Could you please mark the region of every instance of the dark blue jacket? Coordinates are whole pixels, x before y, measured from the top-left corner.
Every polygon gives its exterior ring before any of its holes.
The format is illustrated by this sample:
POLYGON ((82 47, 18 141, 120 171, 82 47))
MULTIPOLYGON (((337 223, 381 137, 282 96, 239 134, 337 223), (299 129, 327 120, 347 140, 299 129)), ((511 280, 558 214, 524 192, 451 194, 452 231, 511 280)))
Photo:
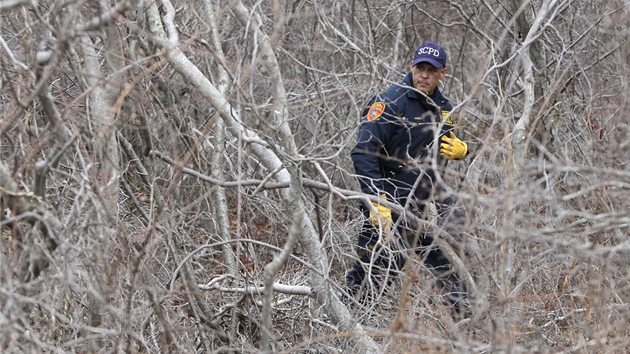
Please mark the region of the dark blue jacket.
POLYGON ((433 143, 436 132, 441 136, 453 128, 451 124, 441 124, 443 115, 452 110, 452 105, 437 88, 430 97, 437 107, 430 103, 425 96, 417 92, 413 87, 411 73, 408 73, 403 80, 372 99, 362 114, 363 120, 358 133, 356 145, 350 153, 362 191, 373 195, 388 194, 388 200, 395 198, 399 203, 404 204, 414 184, 419 176, 423 176, 414 192, 415 199, 426 200, 431 190, 435 172, 431 168, 431 159, 435 157, 437 166, 446 166, 446 160, 439 156, 439 146, 433 148, 433 143))

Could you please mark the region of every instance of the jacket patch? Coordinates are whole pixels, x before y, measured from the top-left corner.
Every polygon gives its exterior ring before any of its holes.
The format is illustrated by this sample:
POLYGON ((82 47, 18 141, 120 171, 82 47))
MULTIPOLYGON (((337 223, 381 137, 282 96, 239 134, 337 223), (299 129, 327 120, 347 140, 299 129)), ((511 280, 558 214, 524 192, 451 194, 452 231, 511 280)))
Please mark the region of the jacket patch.
MULTIPOLYGON (((451 112, 449 111, 442 111, 442 119, 446 119, 448 115, 451 112)), ((446 121, 445 123, 448 124, 453 124, 451 117, 449 117, 446 121)))
POLYGON ((378 119, 383 113, 385 108, 385 104, 381 102, 376 102, 371 105, 369 110, 367 114, 367 119, 368 121, 372 121, 378 119))

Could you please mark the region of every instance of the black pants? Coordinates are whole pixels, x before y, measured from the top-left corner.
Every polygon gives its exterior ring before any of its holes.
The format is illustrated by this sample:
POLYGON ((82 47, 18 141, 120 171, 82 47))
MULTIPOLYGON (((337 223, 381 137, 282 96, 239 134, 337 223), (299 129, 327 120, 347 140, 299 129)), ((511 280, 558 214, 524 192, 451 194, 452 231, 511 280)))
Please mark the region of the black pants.
MULTIPOLYGON (((431 236, 417 231, 416 227, 412 227, 406 222, 398 222, 397 232, 390 238, 387 247, 376 247, 379 237, 379 232, 369 220, 369 208, 363 208, 365 221, 358 239, 358 244, 356 249, 359 259, 355 261, 352 268, 346 275, 347 290, 353 297, 357 294, 363 285, 364 289, 363 296, 369 298, 371 294, 377 293, 383 285, 389 286, 406 262, 410 251, 414 251, 421 255, 427 268, 434 274, 438 286, 442 289, 442 293, 454 306, 458 313, 466 295, 465 286, 454 271, 452 266, 441 250, 433 244, 433 240, 431 236), (364 284, 367 273, 371 274, 369 284, 364 284)), ((447 200, 442 204, 438 206, 438 211, 449 216, 441 218, 441 224, 448 231, 458 229, 447 225, 462 225, 463 215, 451 208, 452 200, 447 200)), ((416 208, 413 213, 422 214, 424 207, 416 208)), ((400 216, 394 214, 394 224, 400 216)), ((459 235, 452 235, 457 240, 459 235)))

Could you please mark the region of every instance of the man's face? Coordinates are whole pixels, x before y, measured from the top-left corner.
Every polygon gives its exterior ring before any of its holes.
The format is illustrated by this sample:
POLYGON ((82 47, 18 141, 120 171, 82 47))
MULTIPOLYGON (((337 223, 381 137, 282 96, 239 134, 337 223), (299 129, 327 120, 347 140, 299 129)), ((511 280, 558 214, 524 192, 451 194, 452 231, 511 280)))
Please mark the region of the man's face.
POLYGON ((431 64, 427 62, 421 62, 411 68, 413 80, 414 87, 418 90, 428 95, 431 95, 439 82, 446 74, 446 68, 436 68, 431 64))

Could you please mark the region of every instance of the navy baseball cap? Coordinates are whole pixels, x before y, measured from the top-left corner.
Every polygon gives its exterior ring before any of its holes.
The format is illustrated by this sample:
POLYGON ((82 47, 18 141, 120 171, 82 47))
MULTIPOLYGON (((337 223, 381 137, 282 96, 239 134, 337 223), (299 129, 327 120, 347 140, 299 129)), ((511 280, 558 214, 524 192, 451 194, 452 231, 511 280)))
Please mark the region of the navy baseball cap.
POLYGON ((437 68, 441 68, 446 67, 447 56, 444 48, 437 44, 432 42, 425 42, 419 46, 415 52, 413 61, 412 66, 414 66, 421 62, 427 62, 431 64, 437 68))

